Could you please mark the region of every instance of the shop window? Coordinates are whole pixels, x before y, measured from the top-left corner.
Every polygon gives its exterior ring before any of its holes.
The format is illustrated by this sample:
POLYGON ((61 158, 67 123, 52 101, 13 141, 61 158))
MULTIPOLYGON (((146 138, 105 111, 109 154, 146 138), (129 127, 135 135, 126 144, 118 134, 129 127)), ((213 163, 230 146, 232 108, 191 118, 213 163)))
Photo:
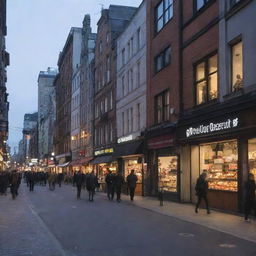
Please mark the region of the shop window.
POLYGON ((155 12, 156 13, 155 16, 156 16, 155 21, 156 22, 155 24, 156 32, 159 32, 165 25, 173 16, 173 0, 162 0, 157 6, 155 12))
POLYGON ((155 114, 156 118, 155 118, 156 123, 161 123, 169 120, 169 91, 166 91, 160 94, 155 97, 155 114))
POLYGON ((156 73, 160 71, 164 68, 171 63, 171 47, 166 48, 165 50, 155 57, 155 71, 156 73))
POLYGON ((212 0, 194 0, 195 6, 195 10, 197 11, 201 9, 203 7, 210 1, 212 0))
POLYGON ((142 183, 142 173, 143 167, 141 162, 140 164, 137 157, 135 158, 133 158, 128 160, 128 159, 124 161, 125 171, 125 181, 127 177, 131 172, 131 170, 134 170, 134 174, 136 175, 138 179, 137 183, 142 183))
POLYGON ((158 158, 158 186, 159 190, 161 190, 171 192, 177 192, 177 175, 178 161, 178 157, 176 156, 161 156, 159 157, 158 158))
POLYGON ((199 105, 215 99, 217 98, 218 94, 218 64, 217 55, 215 55, 211 57, 206 59, 200 63, 196 65, 196 96, 196 104, 199 105))
POLYGON ((231 47, 232 71, 232 91, 236 91, 240 90, 243 86, 243 53, 242 46, 243 48, 242 42, 239 42, 239 43, 232 45, 231 47))
POLYGON ((248 142, 248 155, 249 171, 250 173, 254 174, 255 182, 256 180, 256 138, 254 139, 250 139, 248 142))
POLYGON ((209 144, 201 145, 200 148, 200 172, 206 169, 207 173, 207 177, 209 184, 209 189, 216 190, 228 191, 237 192, 238 188, 238 158, 237 141, 225 141, 223 142, 218 142, 209 144))

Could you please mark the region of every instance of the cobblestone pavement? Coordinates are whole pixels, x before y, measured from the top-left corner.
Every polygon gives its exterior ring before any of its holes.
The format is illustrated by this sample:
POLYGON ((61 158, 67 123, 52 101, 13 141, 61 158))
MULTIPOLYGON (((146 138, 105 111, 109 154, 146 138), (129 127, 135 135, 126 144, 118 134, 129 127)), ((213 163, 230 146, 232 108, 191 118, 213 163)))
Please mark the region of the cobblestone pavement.
POLYGON ((0 256, 7 256, 12 255, 19 256, 23 255, 50 256, 138 256, 199 256, 203 255, 216 256, 256 256, 256 247, 254 243, 214 230, 141 208, 126 202, 109 202, 104 194, 96 194, 95 203, 88 202, 86 192, 82 190, 82 200, 75 200, 76 191, 74 187, 65 185, 52 191, 45 187, 36 186, 34 192, 30 192, 23 184, 21 195, 13 202, 10 197, 0 197, 0 205, 1 209, 0 216, 0 256))

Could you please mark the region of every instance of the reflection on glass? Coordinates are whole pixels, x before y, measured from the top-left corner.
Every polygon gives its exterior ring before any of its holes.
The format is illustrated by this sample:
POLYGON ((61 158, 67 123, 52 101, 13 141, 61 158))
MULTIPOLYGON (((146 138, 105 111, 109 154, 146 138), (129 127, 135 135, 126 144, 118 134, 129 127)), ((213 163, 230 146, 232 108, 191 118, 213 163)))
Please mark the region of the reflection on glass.
POLYGON ((243 86, 243 55, 242 46, 242 42, 240 42, 232 46, 232 90, 235 91, 236 91, 242 88, 243 86))
POLYGON ((209 59, 209 73, 212 73, 217 71, 217 55, 215 55, 209 59))
POLYGON ((198 81, 205 78, 205 64, 204 62, 202 63, 198 65, 197 64, 196 73, 196 80, 198 81))
POLYGON ((210 100, 215 99, 217 98, 218 84, 218 80, 217 82, 218 76, 217 78, 217 73, 213 73, 215 74, 210 75, 209 80, 209 98, 210 100))
POLYGON ((158 183, 159 190, 161 190, 171 192, 177 192, 177 175, 178 157, 176 156, 166 156, 162 157, 158 157, 158 171, 159 185, 158 183))
POLYGON ((206 81, 203 81, 197 84, 197 104, 201 104, 206 102, 207 100, 207 92, 206 81))

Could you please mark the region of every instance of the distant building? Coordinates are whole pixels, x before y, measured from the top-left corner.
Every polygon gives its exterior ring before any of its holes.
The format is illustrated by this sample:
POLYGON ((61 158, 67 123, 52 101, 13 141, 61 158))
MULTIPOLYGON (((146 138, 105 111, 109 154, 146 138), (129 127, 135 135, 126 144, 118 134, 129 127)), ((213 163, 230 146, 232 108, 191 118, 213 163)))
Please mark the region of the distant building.
POLYGON ((71 28, 71 29, 62 52, 60 54, 58 61, 59 74, 58 81, 56 84, 56 109, 55 140, 55 151, 56 158, 61 165, 71 160, 71 113, 72 91, 72 81, 75 71, 79 65, 80 61, 81 43, 81 28, 71 28))
POLYGON ((6 17, 6 0, 0 0, 0 56, 0 170, 3 170, 5 167, 4 163, 7 161, 7 155, 6 142, 8 138, 8 114, 9 108, 8 95, 6 87, 7 77, 6 68, 9 64, 9 55, 7 51, 6 53, 5 38, 6 34, 7 36, 6 17))
POLYGON ((117 165, 112 156, 116 139, 116 76, 117 64, 116 60, 117 50, 117 38, 123 31, 133 16, 137 9, 133 7, 110 5, 108 9, 103 9, 101 17, 97 24, 98 26, 95 53, 95 78, 94 105, 95 109, 94 124, 94 154, 95 158, 92 163, 96 165, 96 167, 100 181, 104 181, 104 176, 106 172, 107 168, 116 169, 117 165))
POLYGON ((134 16, 121 35, 117 38, 117 73, 116 96, 117 143, 114 154, 119 160, 119 170, 122 170, 125 178, 129 175, 131 169, 134 169, 139 179, 138 181, 137 192, 141 194, 142 190, 143 153, 143 133, 146 127, 146 64, 146 1, 143 1, 134 16))
POLYGON ((57 74, 57 70, 52 68, 48 68, 47 71, 40 71, 38 78, 38 159, 42 159, 49 156, 53 150, 53 125, 55 120, 56 112, 55 93, 54 80, 57 74))

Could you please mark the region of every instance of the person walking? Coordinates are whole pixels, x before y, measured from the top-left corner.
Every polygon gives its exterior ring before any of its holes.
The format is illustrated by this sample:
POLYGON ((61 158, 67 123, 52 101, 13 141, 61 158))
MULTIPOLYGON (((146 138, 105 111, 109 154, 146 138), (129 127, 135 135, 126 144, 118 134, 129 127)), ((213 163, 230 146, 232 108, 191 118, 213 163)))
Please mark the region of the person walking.
POLYGON ((116 197, 117 202, 121 202, 121 197, 122 187, 124 183, 125 182, 123 177, 121 173, 119 172, 115 175, 114 182, 114 189, 116 193, 117 199, 116 197))
POLYGON ((136 185, 138 179, 136 175, 134 174, 134 170, 131 170, 131 172, 127 177, 127 183, 130 195, 130 200, 133 201, 135 193, 136 185))
POLYGON ((206 180, 207 174, 208 173, 204 171, 199 177, 197 180, 195 190, 196 190, 196 194, 198 198, 197 204, 196 205, 195 212, 198 213, 198 209, 200 204, 202 200, 203 198, 206 206, 207 214, 210 214, 210 210, 209 207, 207 194, 208 192, 208 181, 206 180))
POLYGON ((58 173, 57 178, 57 182, 59 186, 60 188, 61 186, 61 185, 63 178, 63 174, 62 173, 58 173))
POLYGON ((21 181, 20 179, 22 178, 20 177, 19 172, 18 174, 16 170, 15 170, 14 169, 10 177, 11 190, 12 198, 15 199, 17 197, 18 193, 18 188, 21 181))
POLYGON ((96 187, 100 186, 99 185, 98 180, 94 173, 94 171, 90 172, 92 173, 86 175, 86 188, 89 194, 89 201, 94 201, 94 196, 96 187))
POLYGON ((80 199, 81 194, 81 190, 84 183, 84 174, 81 173, 81 171, 78 171, 75 176, 75 182, 77 189, 77 199, 80 199))
POLYGON ((107 188, 107 195, 109 200, 113 200, 114 196, 114 175, 108 167, 108 174, 106 176, 105 180, 107 188))
POLYGON ((256 186, 254 176, 251 172, 250 174, 249 172, 248 179, 245 183, 245 221, 249 221, 248 217, 252 210, 254 211, 255 217, 256 215, 256 207, 255 196, 256 186))
POLYGON ((29 189, 30 191, 34 191, 34 186, 36 177, 36 173, 35 175, 34 171, 30 171, 27 175, 27 177, 29 185, 29 189))
POLYGON ((49 175, 48 180, 49 188, 51 191, 55 190, 56 175, 55 173, 51 172, 49 175))

